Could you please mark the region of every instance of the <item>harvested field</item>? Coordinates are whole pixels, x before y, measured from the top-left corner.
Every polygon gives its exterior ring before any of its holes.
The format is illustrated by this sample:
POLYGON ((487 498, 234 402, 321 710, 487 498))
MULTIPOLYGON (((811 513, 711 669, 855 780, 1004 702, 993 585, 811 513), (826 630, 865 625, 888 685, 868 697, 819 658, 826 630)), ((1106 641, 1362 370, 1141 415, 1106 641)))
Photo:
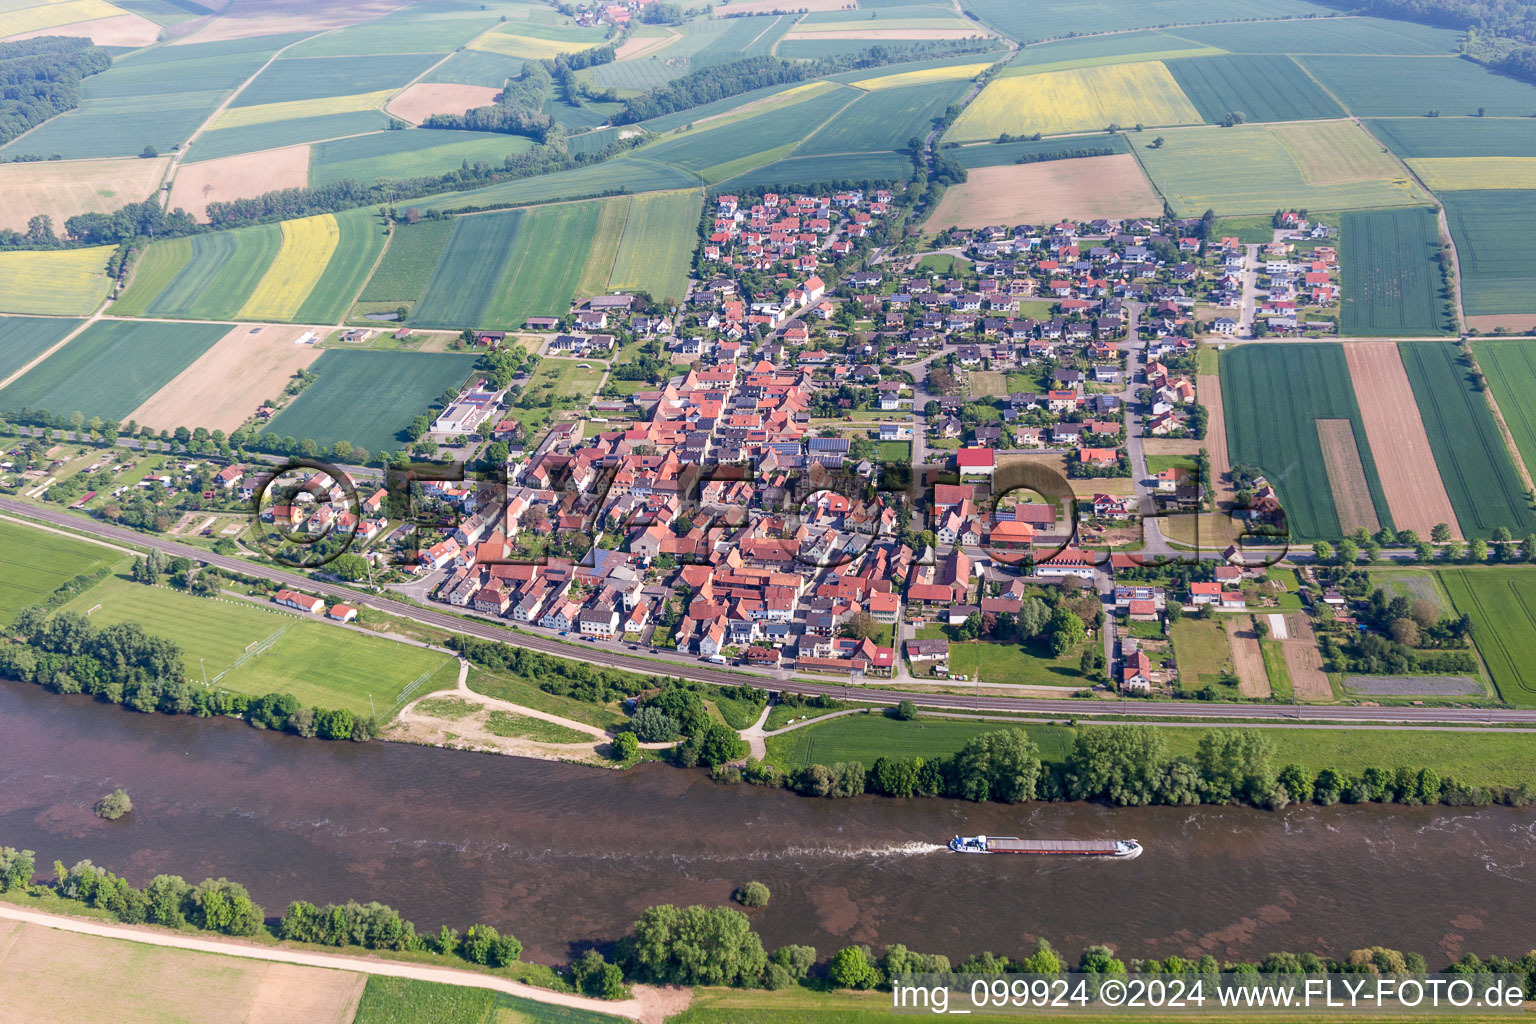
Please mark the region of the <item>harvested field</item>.
POLYGON ((1035 223, 1060 219, 1128 218, 1157 215, 1163 204, 1133 155, 1125 154, 972 169, 966 182, 948 189, 924 227, 932 232, 949 227, 973 228, 993 224, 1035 223))
POLYGON ((1469 676, 1436 676, 1346 675, 1343 681, 1345 688, 1353 694, 1376 696, 1462 696, 1469 695, 1484 696, 1484 690, 1477 680, 1469 676))
POLYGON ((289 0, 234 0, 220 14, 194 33, 175 41, 174 45, 249 38, 287 33, 315 33, 354 24, 375 18, 403 5, 397 0, 315 0, 298 7, 289 0))
POLYGON ((1289 638, 1282 642, 1283 655, 1296 698, 1310 700, 1328 700, 1332 698, 1332 688, 1323 670, 1321 658, 1308 617, 1303 613, 1292 613, 1285 616, 1289 638))
POLYGON ((1251 628, 1239 629, 1234 626, 1227 630, 1234 670, 1239 680, 1239 692, 1244 698, 1266 698, 1272 694, 1256 630, 1251 628))
POLYGON ((0 1019, 9 1022, 62 1021, 261 1021, 265 1024, 349 1024, 359 1003, 367 976, 350 972, 259 961, 82 935, 25 922, 0 922, 0 974, 7 995, 0 1019))
POLYGON ((30 218, 39 214, 49 215, 60 234, 66 219, 77 214, 92 212, 111 212, 129 203, 144 201, 155 192, 169 163, 169 157, 155 159, 129 158, 67 161, 16 162, 0 164, 0 228, 24 231, 30 218))
POLYGON ((265 400, 279 394, 294 374, 314 363, 321 351, 313 344, 298 345, 293 342, 306 332, 302 327, 240 324, 235 327, 127 417, 143 425, 172 430, 180 426, 199 426, 231 433, 245 422, 265 400))
POLYGON ((408 87, 388 103, 385 108, 387 112, 417 125, 432 115, 440 113, 458 115, 469 109, 492 104, 501 89, 484 86, 421 82, 408 87))
POLYGON ((1219 376, 1213 374, 1197 376, 1197 398, 1207 411, 1207 435, 1203 442, 1209 456, 1217 506, 1230 505, 1234 499, 1235 492, 1230 477, 1231 465, 1228 453, 1224 413, 1220 380, 1219 376))
POLYGON ((157 41, 161 30, 160 26, 140 15, 132 13, 123 13, 117 15, 73 23, 62 29, 43 29, 8 37, 6 41, 12 41, 47 35, 65 35, 88 38, 97 46, 140 47, 151 45, 157 41))
POLYGON ((310 146, 300 145, 285 148, 245 154, 180 165, 172 185, 170 203, 172 209, 180 207, 200 220, 206 220, 206 209, 209 203, 257 197, 267 192, 291 188, 303 188, 309 184, 310 146))
POLYGON ((1513 333, 1526 334, 1536 333, 1536 312, 1527 314, 1492 314, 1465 317, 1467 327, 1486 333, 1491 333, 1501 328, 1513 333))
POLYGON ((1146 455, 1151 457, 1160 456, 1171 456, 1194 455, 1207 446, 1207 442, 1202 440, 1190 438, 1183 439, 1165 438, 1145 438, 1142 443, 1146 455))
POLYGON ((1426 539, 1437 522, 1450 524, 1454 535, 1459 536, 1456 516, 1441 478, 1396 344, 1359 342, 1344 344, 1345 357, 1360 408, 1368 443, 1377 460, 1379 475, 1395 528, 1411 529, 1426 539))
POLYGON ((1363 526, 1368 533, 1375 533, 1380 527, 1372 501, 1351 422, 1346 419, 1320 419, 1315 421, 1328 479, 1342 530, 1350 533, 1363 526))

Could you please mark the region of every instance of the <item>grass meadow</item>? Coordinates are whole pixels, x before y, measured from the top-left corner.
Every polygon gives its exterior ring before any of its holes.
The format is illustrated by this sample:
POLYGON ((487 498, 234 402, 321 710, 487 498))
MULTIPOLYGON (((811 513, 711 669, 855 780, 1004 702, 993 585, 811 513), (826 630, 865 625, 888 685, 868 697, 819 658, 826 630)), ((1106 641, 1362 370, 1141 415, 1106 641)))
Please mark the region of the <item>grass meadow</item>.
POLYGON ((362 301, 370 303, 398 303, 409 304, 420 300, 425 291, 433 270, 441 256, 455 227, 453 219, 423 221, 417 224, 395 223, 384 255, 361 293, 362 301))
POLYGON ((351 1024, 622 1024, 622 1019, 614 1016, 539 1002, 485 989, 390 977, 370 976, 351 1024))
POLYGON ((103 567, 110 567, 127 557, 109 548, 8 521, 0 521, 0 622, 7 622, 21 609, 40 602, 77 575, 88 575, 103 567))
POLYGON ((432 685, 451 686, 456 678, 450 656, 321 622, 310 617, 232 598, 200 598, 162 586, 153 587, 113 576, 73 599, 65 608, 89 614, 94 626, 127 621, 139 622, 148 631, 168 638, 183 648, 183 670, 189 681, 202 682, 204 670, 210 683, 223 672, 217 687, 255 695, 276 691, 291 693, 303 703, 328 708, 345 708, 363 716, 371 713, 369 695, 381 720, 404 688, 426 673, 434 673, 432 685), (272 640, 270 647, 236 667, 250 646, 272 640))
POLYGON ((1482 567, 1442 571, 1439 576, 1457 610, 1472 617, 1473 639, 1504 701, 1517 706, 1536 706, 1536 664, 1531 656, 1536 652, 1536 574, 1527 569, 1508 567, 1482 567))

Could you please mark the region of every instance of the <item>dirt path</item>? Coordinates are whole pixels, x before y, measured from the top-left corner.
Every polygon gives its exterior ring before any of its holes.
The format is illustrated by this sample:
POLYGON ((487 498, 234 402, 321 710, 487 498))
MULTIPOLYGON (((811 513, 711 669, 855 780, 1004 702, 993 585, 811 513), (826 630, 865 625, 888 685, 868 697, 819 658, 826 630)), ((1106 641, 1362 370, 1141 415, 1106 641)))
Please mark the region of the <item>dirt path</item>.
POLYGON ((1197 379, 1197 398, 1208 412, 1205 444, 1210 458, 1212 479, 1217 507, 1230 507, 1235 499, 1235 492, 1230 479, 1231 466, 1228 452, 1220 380, 1217 375, 1199 375, 1197 379))
POLYGON ((1343 347, 1353 387, 1358 399, 1366 435, 1393 521, 1398 529, 1412 529, 1425 539, 1439 522, 1450 525, 1454 536, 1460 537, 1455 512, 1445 491, 1397 345, 1389 342, 1347 342, 1343 347))
POLYGON ((176 932, 51 915, 0 904, 0 917, 76 933, 153 945, 274 962, 488 989, 539 1002, 597 1013, 615 1015, 649 1024, 662 1024, 666 1017, 683 1011, 691 1000, 691 990, 634 985, 631 999, 612 1002, 546 990, 504 978, 446 967, 436 967, 393 962, 370 956, 355 956, 302 952, 224 939, 194 937, 176 932))
POLYGON ((1227 633, 1235 671, 1239 679, 1239 691, 1242 696, 1252 698, 1265 698, 1272 694, 1256 632, 1251 627, 1243 630, 1233 629, 1227 633))
POLYGON ((1297 699, 1316 700, 1332 699, 1332 689, 1323 670, 1321 657, 1317 647, 1315 636, 1306 615, 1301 613, 1290 613, 1285 618, 1289 638, 1282 642, 1282 651, 1292 683, 1294 693, 1297 699))
POLYGON ((748 728, 740 731, 741 738, 749 744, 749 757, 760 761, 766 759, 766 748, 764 740, 765 735, 764 726, 772 709, 772 704, 765 706, 759 718, 748 728))

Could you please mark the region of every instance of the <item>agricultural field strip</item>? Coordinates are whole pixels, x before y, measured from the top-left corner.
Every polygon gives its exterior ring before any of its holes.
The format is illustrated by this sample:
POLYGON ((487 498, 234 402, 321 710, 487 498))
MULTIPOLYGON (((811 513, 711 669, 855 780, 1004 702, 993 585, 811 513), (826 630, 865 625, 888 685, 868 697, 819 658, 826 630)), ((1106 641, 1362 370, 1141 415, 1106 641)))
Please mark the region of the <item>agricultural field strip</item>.
POLYGON ((237 315, 241 320, 289 320, 296 314, 323 275, 338 245, 340 234, 336 217, 330 214, 322 214, 302 219, 281 222, 282 244, 276 257, 237 315))
POLYGON ((1496 400, 1521 456, 1527 467, 1536 466, 1536 354, 1529 343, 1513 341, 1479 340, 1472 343, 1479 366, 1488 379, 1490 390, 1496 400))
POLYGON ((1200 124, 1204 120, 1167 68, 1160 62, 1142 62, 1001 78, 991 81, 960 115, 945 135, 945 141, 963 141, 995 138, 1003 132, 1018 134, 1044 133, 1051 134, 1096 129, 1111 123, 1163 125, 1200 124))
POLYGON ((1509 703, 1518 706, 1536 706, 1536 672, 1532 668, 1531 644, 1536 632, 1536 575, 1516 569, 1444 571, 1440 578, 1457 610, 1471 617, 1473 641, 1502 697, 1509 703))
POLYGON ((1441 295, 1443 285, 1436 260, 1441 242, 1436 212, 1428 207, 1393 210, 1348 211, 1341 216, 1342 298, 1340 316, 1341 335, 1409 337, 1445 333, 1452 324, 1441 295))

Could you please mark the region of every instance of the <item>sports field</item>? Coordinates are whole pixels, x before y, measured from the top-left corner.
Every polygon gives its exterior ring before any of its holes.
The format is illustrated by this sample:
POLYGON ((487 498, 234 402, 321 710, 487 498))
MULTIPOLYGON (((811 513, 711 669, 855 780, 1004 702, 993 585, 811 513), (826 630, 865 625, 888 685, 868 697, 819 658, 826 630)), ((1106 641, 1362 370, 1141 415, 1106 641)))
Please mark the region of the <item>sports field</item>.
POLYGON ((1292 541, 1335 540, 1342 534, 1339 505, 1369 504, 1381 524, 1392 522, 1340 345, 1333 343, 1244 345, 1221 353, 1220 378, 1230 464, 1257 466, 1278 491, 1292 541), (1348 420, 1368 495, 1346 493, 1336 502, 1317 425, 1318 420, 1348 420))
POLYGON ((1412 336, 1443 333, 1450 329, 1439 266, 1435 261, 1440 244, 1436 212, 1429 207, 1394 210, 1351 211, 1341 217, 1343 292, 1340 325, 1342 334, 1374 336, 1412 336))
POLYGON ((1318 211, 1428 204, 1430 198, 1407 178, 1405 172, 1376 146, 1373 157, 1368 148, 1370 137, 1347 121, 1284 125, 1244 125, 1232 128, 1208 127, 1167 130, 1163 147, 1138 146, 1135 152, 1177 216, 1198 216, 1209 207, 1221 215, 1270 214, 1277 208, 1301 208, 1318 211))
POLYGON ((143 201, 156 192, 170 159, 125 158, 95 160, 0 163, 0 227, 25 232, 30 217, 41 214, 50 216, 60 234, 67 217, 89 212, 111 212, 128 203, 143 201))
POLYGON ((7 622, 19 610, 44 600, 58 588, 78 575, 90 575, 100 568, 113 565, 126 557, 121 552, 52 532, 20 525, 7 520, 0 520, 0 622, 7 622))
POLYGON ((27 314, 71 316, 93 313, 108 293, 110 282, 105 273, 106 262, 116 247, 102 246, 79 249, 0 252, 0 312, 27 314))
POLYGON ((1536 469, 1536 350, 1529 342, 1490 340, 1477 340, 1472 342, 1474 354, 1520 454, 1528 469, 1536 469))
POLYGON ((1248 122, 1291 121, 1342 117, 1343 111, 1290 57, 1277 55, 1247 55, 1243 56, 1207 56, 1166 61, 1165 65, 1185 94, 1199 111, 1205 121, 1219 124, 1233 111, 1243 112, 1248 122))
POLYGON ((97 321, 43 362, 0 391, 0 410, 45 410, 66 416, 74 412, 120 421, 201 355, 229 330, 227 324, 175 324, 127 321, 97 321))
POLYGON ((793 150, 799 156, 895 150, 905 147, 910 139, 925 137, 950 104, 958 102, 971 87, 969 80, 951 80, 893 88, 879 89, 860 97, 793 150))
POLYGON ((1516 706, 1536 706, 1536 661, 1532 657, 1536 636, 1536 574, 1527 569, 1508 567, 1444 570, 1440 578, 1458 611, 1471 617, 1473 640, 1504 700, 1516 706))
POLYGON ((946 141, 964 141, 994 138, 1003 133, 1022 134, 1102 130, 1111 123, 1129 126, 1139 123, 1151 125, 1195 124, 1203 119, 1163 63, 1150 61, 999 78, 988 84, 945 134, 946 141))
POLYGON ((339 242, 339 231, 335 217, 329 213, 301 219, 285 221, 281 224, 281 246, 275 258, 236 316, 243 320, 287 320, 292 318, 321 277, 339 242))
MULTIPOLYGON (((304 704, 326 708, 344 708, 363 716, 370 714, 369 694, 381 720, 402 689, 424 674, 436 672, 433 683, 451 686, 455 680, 450 656, 321 622, 308 616, 229 597, 213 599, 197 597, 163 586, 149 586, 115 575, 74 598, 65 608, 89 614, 94 626, 133 620, 178 644, 183 652, 183 669, 188 679, 201 682, 205 670, 211 686, 256 695, 272 692, 290 692, 304 704), (248 651, 261 651, 242 661, 248 651)), ((430 692, 430 684, 417 693, 430 692)))
POLYGON ((694 190, 644 194, 633 197, 607 286, 613 290, 645 290, 659 302, 677 304, 684 297, 698 235, 698 224, 702 207, 702 194, 694 190))
POLYGON ((451 219, 421 221, 417 224, 395 223, 384 256, 363 290, 362 301, 370 303, 403 303, 408 305, 420 299, 457 223, 451 219))
POLYGON ((106 1021, 203 1022, 262 1021, 268 1024, 351 1024, 363 990, 365 976, 344 971, 295 966, 84 935, 33 924, 0 920, 0 978, 4 979, 7 1018, 16 1021, 106 1021), (137 1012, 153 1006, 152 1015, 137 1012))
POLYGON ((60 318, 0 317, 0 380, 6 380, 81 325, 81 320, 60 318))
POLYGON ((1536 236, 1536 191, 1471 190, 1445 193, 1441 197, 1460 263, 1464 309, 1467 315, 1536 313, 1536 262, 1529 258, 1529 239, 1536 236))
POLYGON ((1473 389, 1467 367, 1461 362, 1459 350, 1454 344, 1430 342, 1400 343, 1402 358, 1439 471, 1465 537, 1487 537, 1501 524, 1518 537, 1536 530, 1536 518, 1483 394, 1473 389))
POLYGON ((319 377, 272 420, 265 431, 276 435, 312 439, 325 448, 342 439, 376 453, 396 450, 407 444, 400 432, 446 390, 464 385, 478 358, 472 355, 328 350, 310 368, 319 377))

